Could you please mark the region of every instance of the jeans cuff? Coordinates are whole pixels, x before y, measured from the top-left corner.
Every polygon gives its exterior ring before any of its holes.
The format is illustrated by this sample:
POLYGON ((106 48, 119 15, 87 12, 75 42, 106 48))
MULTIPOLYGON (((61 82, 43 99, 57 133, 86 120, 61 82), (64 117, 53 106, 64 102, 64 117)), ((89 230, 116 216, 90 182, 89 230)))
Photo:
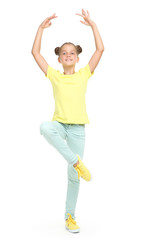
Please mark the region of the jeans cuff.
POLYGON ((73 164, 77 163, 78 159, 78 156, 76 154, 76 159, 74 160, 72 164, 75 165, 73 164))

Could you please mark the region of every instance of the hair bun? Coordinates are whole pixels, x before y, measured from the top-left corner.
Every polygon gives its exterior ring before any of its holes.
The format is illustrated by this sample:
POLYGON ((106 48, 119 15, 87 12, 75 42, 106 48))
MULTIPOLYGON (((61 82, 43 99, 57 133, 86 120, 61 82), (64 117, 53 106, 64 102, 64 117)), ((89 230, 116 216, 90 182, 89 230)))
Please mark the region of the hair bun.
POLYGON ((59 55, 60 47, 56 47, 55 50, 54 50, 56 55, 59 55))
POLYGON ((82 51, 82 47, 81 49, 80 45, 76 45, 77 52, 79 55, 82 51))

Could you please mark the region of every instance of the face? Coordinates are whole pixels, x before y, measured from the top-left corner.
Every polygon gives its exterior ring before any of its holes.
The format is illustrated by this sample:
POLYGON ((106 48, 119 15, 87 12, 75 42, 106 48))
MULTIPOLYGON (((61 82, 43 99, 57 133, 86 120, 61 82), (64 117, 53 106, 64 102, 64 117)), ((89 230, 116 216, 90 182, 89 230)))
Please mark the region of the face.
POLYGON ((77 55, 75 47, 71 44, 66 44, 62 47, 58 61, 64 66, 70 66, 74 65, 79 61, 79 57, 77 55))

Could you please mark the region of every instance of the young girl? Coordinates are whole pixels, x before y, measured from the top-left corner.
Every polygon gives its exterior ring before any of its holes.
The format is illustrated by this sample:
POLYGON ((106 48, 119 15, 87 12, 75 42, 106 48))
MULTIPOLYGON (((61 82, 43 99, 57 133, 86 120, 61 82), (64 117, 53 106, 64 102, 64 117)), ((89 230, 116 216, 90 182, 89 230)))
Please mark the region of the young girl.
POLYGON ((68 164, 68 185, 66 201, 65 222, 66 229, 72 232, 80 232, 80 227, 76 224, 75 217, 75 209, 79 190, 80 180, 81 176, 86 181, 91 181, 91 175, 89 171, 82 162, 85 142, 85 124, 90 122, 86 111, 85 96, 88 80, 94 73, 94 71, 101 57, 104 50, 104 46, 96 25, 91 19, 88 11, 86 12, 82 8, 82 14, 75 14, 83 17, 84 21, 80 21, 84 24, 92 28, 95 40, 96 49, 88 64, 77 72, 75 72, 75 66, 78 61, 79 63, 79 55, 82 51, 81 47, 70 42, 66 42, 60 47, 55 47, 55 54, 58 55, 58 62, 61 63, 64 71, 63 73, 51 67, 46 61, 40 53, 41 45, 41 41, 43 30, 52 24, 50 20, 56 18, 56 14, 54 14, 43 21, 39 27, 36 35, 32 50, 32 54, 40 68, 44 72, 46 77, 51 81, 55 102, 55 111, 52 120, 43 122, 40 126, 40 132, 45 138, 64 158, 68 164))

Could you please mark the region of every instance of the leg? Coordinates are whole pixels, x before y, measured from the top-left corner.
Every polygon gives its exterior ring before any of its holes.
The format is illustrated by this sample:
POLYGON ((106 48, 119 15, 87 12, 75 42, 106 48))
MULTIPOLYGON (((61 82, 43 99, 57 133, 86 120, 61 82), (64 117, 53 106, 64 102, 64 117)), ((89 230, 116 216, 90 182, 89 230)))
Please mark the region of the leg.
MULTIPOLYGON (((67 191, 66 204, 65 219, 67 219, 68 218, 67 213, 70 213, 73 219, 75 219, 75 210, 78 196, 80 183, 80 180, 78 180, 78 174, 72 164, 68 164, 68 187, 67 191)), ((85 143, 85 125, 81 125, 77 124, 76 125, 72 125, 70 129, 69 128, 67 138, 66 140, 70 148, 74 153, 79 155, 82 160, 83 158, 84 149, 85 143)))
MULTIPOLYGON (((68 163, 73 165, 74 164, 76 163, 78 159, 76 154, 72 152, 72 151, 66 143, 65 141, 67 134, 65 124, 61 124, 60 122, 56 121, 44 121, 40 126, 40 132, 51 145, 55 147, 60 154, 66 159, 68 163)), ((66 126, 68 126, 67 124, 66 126)))

